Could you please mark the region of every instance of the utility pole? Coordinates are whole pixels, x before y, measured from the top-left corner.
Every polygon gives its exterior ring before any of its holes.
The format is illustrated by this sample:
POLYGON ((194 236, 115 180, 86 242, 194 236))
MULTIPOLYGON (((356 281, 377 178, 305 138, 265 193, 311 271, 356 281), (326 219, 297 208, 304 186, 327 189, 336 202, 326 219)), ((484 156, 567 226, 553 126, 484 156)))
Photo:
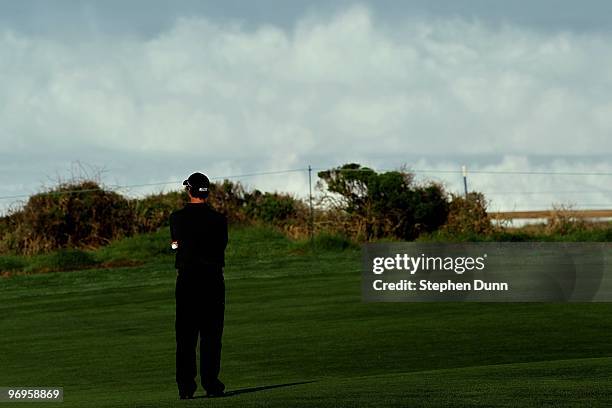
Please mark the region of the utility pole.
POLYGON ((309 230, 311 242, 314 240, 314 215, 313 208, 312 185, 312 169, 311 165, 308 165, 309 188, 309 205, 310 209, 309 230))
POLYGON ((468 196, 467 179, 467 169, 466 165, 462 165, 462 169, 464 188, 464 192, 466 200, 467 200, 468 196))

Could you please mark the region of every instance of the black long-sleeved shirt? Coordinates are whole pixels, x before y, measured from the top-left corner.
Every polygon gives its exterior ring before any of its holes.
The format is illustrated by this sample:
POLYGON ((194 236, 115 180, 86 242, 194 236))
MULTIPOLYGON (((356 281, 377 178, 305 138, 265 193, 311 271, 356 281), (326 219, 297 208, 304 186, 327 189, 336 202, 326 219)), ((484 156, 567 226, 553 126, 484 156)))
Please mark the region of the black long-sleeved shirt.
POLYGON ((178 248, 176 254, 175 267, 179 270, 179 274, 183 271, 190 273, 196 273, 200 270, 212 267, 221 267, 225 265, 224 253, 228 241, 227 220, 224 215, 214 210, 207 203, 188 203, 185 207, 172 213, 170 217, 170 228, 172 241, 178 241, 178 248))

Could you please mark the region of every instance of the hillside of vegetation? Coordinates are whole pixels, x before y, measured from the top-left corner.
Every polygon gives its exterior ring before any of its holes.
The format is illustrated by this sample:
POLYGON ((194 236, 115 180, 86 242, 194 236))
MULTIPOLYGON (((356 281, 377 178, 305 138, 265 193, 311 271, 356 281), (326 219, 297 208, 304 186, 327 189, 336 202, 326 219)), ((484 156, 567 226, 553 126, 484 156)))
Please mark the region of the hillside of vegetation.
MULTIPOLYGON (((312 235, 329 234, 357 243, 379 240, 471 241, 609 241, 612 237, 612 223, 590 223, 574 218, 561 210, 554 212, 546 223, 517 229, 493 223, 487 213, 487 200, 481 193, 473 192, 464 197, 450 194, 438 183, 417 183, 411 173, 402 170, 379 173, 357 164, 348 164, 319 173, 318 193, 311 212, 307 201, 286 193, 247 190, 238 182, 225 181, 211 184, 210 204, 226 215, 231 225, 255 225, 272 227, 293 239, 304 239, 312 235)), ((185 191, 174 191, 137 198, 128 198, 91 180, 74 180, 40 192, 30 197, 25 204, 0 219, 0 270, 21 269, 19 255, 34 256, 55 253, 48 261, 66 265, 66 270, 91 264, 110 265, 108 260, 93 259, 87 252, 104 246, 123 238, 157 231, 168 226, 169 213, 183 206, 187 199, 185 191)))

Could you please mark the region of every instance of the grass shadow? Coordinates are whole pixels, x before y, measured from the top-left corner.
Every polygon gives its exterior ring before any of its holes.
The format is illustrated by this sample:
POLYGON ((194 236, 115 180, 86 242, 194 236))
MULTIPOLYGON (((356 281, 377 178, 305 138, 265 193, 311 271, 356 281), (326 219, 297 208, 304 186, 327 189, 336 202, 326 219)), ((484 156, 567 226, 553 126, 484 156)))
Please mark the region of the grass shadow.
MULTIPOLYGON (((263 386, 245 388, 234 390, 226 391, 222 398, 234 396, 242 394, 250 393, 272 389, 279 388, 287 387, 305 384, 312 383, 316 381, 303 381, 301 382, 297 382, 281 384, 278 384, 263 386)), ((193 399, 205 398, 209 397, 203 396, 198 396, 193 399)), ((214 398, 219 398, 218 396, 214 398)))

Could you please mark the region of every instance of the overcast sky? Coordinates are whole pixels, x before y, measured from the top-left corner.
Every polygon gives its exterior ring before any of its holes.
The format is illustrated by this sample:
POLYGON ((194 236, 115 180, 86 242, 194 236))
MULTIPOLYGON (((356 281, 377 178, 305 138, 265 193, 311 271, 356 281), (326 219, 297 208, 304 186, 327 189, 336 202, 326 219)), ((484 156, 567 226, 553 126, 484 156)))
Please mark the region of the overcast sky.
MULTIPOLYGON (((492 200, 491 209, 537 209, 560 203, 593 208, 611 207, 612 176, 495 174, 506 171, 612 173, 612 1, 502 1, 480 0, 336 2, 324 1, 145 1, 13 1, 0 3, 0 197, 32 193, 74 173, 101 171, 102 182, 112 186, 180 181, 196 169, 214 177, 306 168, 326 168, 354 161, 383 170, 404 166, 421 171, 420 178, 443 181, 452 192, 462 189, 461 175, 442 172, 468 165, 470 188, 482 191, 492 200)), ((252 188, 307 193, 306 171, 238 178, 252 188)), ((122 189, 132 195, 180 187, 173 184, 122 189)), ((15 199, 0 199, 2 209, 15 199)))

